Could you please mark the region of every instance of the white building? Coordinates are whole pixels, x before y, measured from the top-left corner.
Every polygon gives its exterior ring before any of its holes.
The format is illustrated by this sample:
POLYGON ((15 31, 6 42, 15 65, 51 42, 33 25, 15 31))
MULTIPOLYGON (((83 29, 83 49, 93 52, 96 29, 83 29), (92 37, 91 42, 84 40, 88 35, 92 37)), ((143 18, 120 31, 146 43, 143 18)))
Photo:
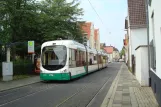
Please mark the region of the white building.
POLYGON ((120 57, 118 49, 112 46, 105 46, 104 49, 108 55, 108 60, 111 62, 119 60, 120 57))
POLYGON ((128 41, 129 49, 129 65, 131 69, 132 67, 132 55, 136 56, 135 55, 135 50, 138 46, 143 45, 147 45, 147 34, 146 19, 145 4, 144 0, 128 0, 128 17, 126 18, 127 22, 126 20, 127 25, 126 27, 129 38, 129 43, 128 41))
POLYGON ((112 52, 113 57, 112 55, 113 61, 118 61, 120 57, 119 52, 117 48, 113 47, 113 54, 112 52))
POLYGON ((150 69, 149 73, 150 77, 150 83, 153 90, 156 96, 156 100, 157 99, 160 106, 161 106, 161 0, 149 0, 149 4, 148 8, 149 12, 149 40, 150 48, 149 46, 150 50, 149 52, 150 54, 150 69))

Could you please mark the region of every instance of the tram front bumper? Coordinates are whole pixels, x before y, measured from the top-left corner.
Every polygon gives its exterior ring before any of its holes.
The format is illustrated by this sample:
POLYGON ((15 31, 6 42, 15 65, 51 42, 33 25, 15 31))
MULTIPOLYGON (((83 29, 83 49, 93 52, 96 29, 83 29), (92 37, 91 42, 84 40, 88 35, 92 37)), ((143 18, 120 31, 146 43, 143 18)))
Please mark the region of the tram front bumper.
POLYGON ((40 73, 40 79, 43 80, 70 80, 70 74, 68 73, 40 73))

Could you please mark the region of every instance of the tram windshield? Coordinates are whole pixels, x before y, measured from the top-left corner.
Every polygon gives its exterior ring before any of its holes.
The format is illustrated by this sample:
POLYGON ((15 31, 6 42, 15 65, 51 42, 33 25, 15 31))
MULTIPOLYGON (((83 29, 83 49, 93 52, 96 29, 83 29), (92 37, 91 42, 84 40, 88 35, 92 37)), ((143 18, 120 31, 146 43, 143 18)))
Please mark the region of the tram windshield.
POLYGON ((67 54, 67 50, 65 46, 61 46, 55 45, 57 46, 52 46, 44 47, 42 51, 42 54, 41 59, 43 68, 47 69, 48 70, 56 70, 60 69, 64 67, 66 63, 67 54))

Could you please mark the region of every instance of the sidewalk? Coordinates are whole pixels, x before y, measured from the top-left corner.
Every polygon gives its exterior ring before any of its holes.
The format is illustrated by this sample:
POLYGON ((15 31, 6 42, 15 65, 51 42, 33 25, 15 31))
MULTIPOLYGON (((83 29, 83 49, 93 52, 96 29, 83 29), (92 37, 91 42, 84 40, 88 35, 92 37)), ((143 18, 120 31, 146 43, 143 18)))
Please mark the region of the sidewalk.
POLYGON ((35 77, 31 77, 22 79, 16 80, 5 82, 0 81, 0 91, 2 91, 13 88, 20 87, 26 85, 32 84, 33 83, 40 82, 40 77, 38 76, 33 76, 35 77))
POLYGON ((159 107, 159 106, 155 98, 151 88, 149 87, 140 87, 140 85, 138 81, 136 79, 128 69, 125 64, 123 64, 113 83, 112 83, 111 87, 104 100, 101 106, 102 107, 159 107))

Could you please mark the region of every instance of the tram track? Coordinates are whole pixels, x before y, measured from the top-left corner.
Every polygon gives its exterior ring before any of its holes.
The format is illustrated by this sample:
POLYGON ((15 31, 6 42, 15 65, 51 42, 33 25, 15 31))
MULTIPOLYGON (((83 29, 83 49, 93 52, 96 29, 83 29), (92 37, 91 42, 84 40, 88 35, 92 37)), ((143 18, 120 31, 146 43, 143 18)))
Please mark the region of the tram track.
MULTIPOLYGON (((108 75, 105 80, 101 82, 102 81, 98 81, 98 83, 96 79, 96 81, 90 80, 90 84, 89 81, 87 83, 89 84, 87 84, 82 88, 81 89, 70 96, 61 101, 60 103, 55 106, 52 107, 93 107, 93 106, 95 107, 99 106, 99 103, 102 104, 101 103, 102 100, 103 100, 102 98, 102 95, 106 95, 107 93, 107 91, 111 85, 113 80, 118 72, 118 70, 119 72, 120 67, 117 69, 113 69, 113 68, 111 69, 110 67, 110 71, 114 70, 117 71, 116 73, 115 71, 116 74, 112 76, 111 74, 108 75), (100 97, 101 99, 102 99, 98 104, 97 102, 97 104, 96 103, 100 97), (96 105, 98 106, 95 106, 95 103, 96 105), (80 102, 78 101, 81 100, 80 102), (98 85, 99 84, 101 85, 98 85), (95 89, 92 89, 93 88, 95 89), (89 91, 90 90, 92 91, 89 91), (90 94, 92 95, 89 95, 90 94)), ((99 77, 102 77, 102 75, 99 75, 99 77)), ((108 69, 103 69, 106 70, 108 69)), ((49 107, 51 107, 50 105, 49 107)))
MULTIPOLYGON (((0 107, 1 107, 5 105, 9 104, 22 99, 33 95, 41 92, 44 92, 55 87, 59 86, 61 84, 50 84, 52 85, 51 87, 49 82, 49 84, 44 84, 40 82, 38 83, 36 83, 25 86, 20 87, 4 91, 0 92, 0 107), (5 100, 3 103, 1 100, 2 97, 13 96, 18 92, 24 88, 25 90, 25 88, 29 88, 31 90, 19 97, 17 97, 13 99, 5 100), (34 86, 39 84, 43 84, 43 86, 41 85, 38 87, 34 86), (36 89, 33 88, 37 87, 36 88, 36 89), (46 87, 48 88, 43 88, 46 87)), ((86 86, 83 86, 83 88, 79 89, 77 92, 73 94, 69 97, 65 99, 65 102, 63 99, 63 103, 62 103, 55 107, 58 107, 67 101, 71 98, 83 91, 88 85, 84 85, 86 86)), ((88 83, 93 83, 92 82, 93 81, 91 80, 88 81, 88 82, 88 83), (89 82, 89 81, 92 81, 91 82, 89 82)), ((85 81, 87 82, 87 81, 86 80, 82 80, 85 81)), ((74 81, 75 82, 78 80, 74 81)))
POLYGON ((107 84, 111 78, 112 77, 108 78, 108 80, 104 83, 102 87, 100 87, 100 88, 96 94, 94 96, 85 107, 89 107, 94 101, 94 100, 98 94, 102 91, 107 84))
MULTIPOLYGON (((0 96, 0 98, 3 97, 4 97, 15 94, 15 93, 18 92, 19 89, 23 88, 29 87, 28 88, 30 87, 31 88, 31 91, 30 91, 19 97, 15 98, 11 100, 5 100, 4 103, 0 104, 0 107, 14 102, 22 99, 33 95, 38 93, 48 91, 46 90, 51 89, 55 87, 59 86, 59 84, 55 84, 51 86, 48 86, 50 87, 47 86, 51 84, 46 84, 43 86, 40 85, 40 87, 37 87, 37 89, 32 90, 32 89, 36 87, 33 86, 34 87, 30 86, 19 87, 18 89, 14 89, 16 92, 14 93, 7 94, 3 95, 0 96), (48 88, 43 88, 46 87, 48 88)), ((39 83, 35 83, 35 84, 39 84, 40 82, 39 83)), ((32 83, 31 85, 33 85, 32 83)), ((9 91, 11 91, 10 89, 9 91)))
MULTIPOLYGON (((74 97, 79 94, 86 89, 89 85, 88 83, 87 85, 86 85, 75 93, 68 97, 62 101, 60 102, 62 103, 60 103, 53 107, 61 107, 61 105, 62 105, 74 97)), ((105 84, 104 82, 103 84, 99 89, 96 94, 91 98, 93 99, 90 99, 90 100, 85 107, 89 107, 89 106, 93 101, 95 98, 101 91, 106 85, 109 81, 109 79, 112 77, 110 77, 106 80, 105 84)), ((91 84, 95 82, 93 82, 93 81, 89 83, 91 84)))
POLYGON ((113 79, 118 71, 120 65, 115 65, 118 66, 117 68, 112 65, 106 69, 101 70, 97 72, 94 72, 89 75, 73 80, 69 82, 53 82, 45 83, 39 82, 41 83, 36 83, 21 87, 1 92, 0 93, 0 107, 14 107, 12 106, 19 107, 46 107, 98 107, 101 103, 109 88, 111 83, 112 83, 113 79))

